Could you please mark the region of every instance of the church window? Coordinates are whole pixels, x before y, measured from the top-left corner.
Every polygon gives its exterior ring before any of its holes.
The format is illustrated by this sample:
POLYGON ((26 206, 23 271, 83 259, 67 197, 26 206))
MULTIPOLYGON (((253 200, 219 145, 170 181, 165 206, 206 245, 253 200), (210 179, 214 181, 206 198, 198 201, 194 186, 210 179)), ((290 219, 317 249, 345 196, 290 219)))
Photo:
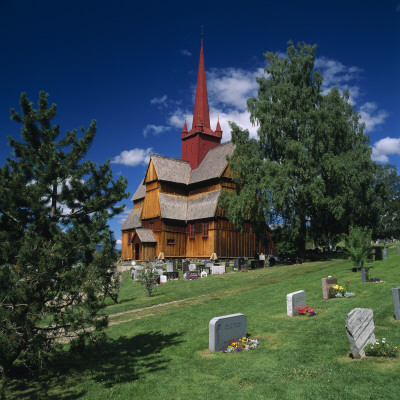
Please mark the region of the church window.
POLYGON ((176 241, 175 243, 175 239, 167 239, 167 245, 175 245, 176 241))
POLYGON ((195 238, 195 224, 189 224, 189 238, 195 238))
POLYGON ((203 222, 202 227, 202 236, 204 237, 208 237, 209 223, 207 222, 203 222))

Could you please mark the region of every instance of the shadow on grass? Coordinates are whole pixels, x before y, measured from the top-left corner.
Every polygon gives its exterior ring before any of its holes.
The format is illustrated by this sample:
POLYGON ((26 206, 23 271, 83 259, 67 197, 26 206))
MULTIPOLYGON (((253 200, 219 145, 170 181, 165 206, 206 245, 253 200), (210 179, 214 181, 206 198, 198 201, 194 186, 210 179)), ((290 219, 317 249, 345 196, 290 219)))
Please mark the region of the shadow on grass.
POLYGON ((176 333, 166 335, 158 331, 154 332, 139 334, 131 338, 121 337, 115 340, 109 340, 105 343, 96 351, 89 352, 84 356, 85 360, 79 369, 92 371, 90 379, 107 387, 111 387, 116 384, 138 380, 141 376, 167 369, 170 360, 160 353, 164 348, 182 343, 181 335, 176 333))
POLYGON ((106 388, 110 388, 117 384, 136 381, 145 375, 167 369, 170 359, 161 354, 164 348, 182 343, 181 334, 174 333, 166 335, 158 331, 139 334, 133 337, 120 337, 114 340, 108 338, 105 342, 98 346, 85 349, 78 354, 71 352, 60 358, 55 366, 49 367, 47 372, 39 376, 28 376, 16 371, 7 383, 7 399, 17 400, 34 399, 43 399, 54 400, 58 399, 69 400, 79 399, 88 392, 79 385, 88 386, 84 382, 92 381, 106 388))

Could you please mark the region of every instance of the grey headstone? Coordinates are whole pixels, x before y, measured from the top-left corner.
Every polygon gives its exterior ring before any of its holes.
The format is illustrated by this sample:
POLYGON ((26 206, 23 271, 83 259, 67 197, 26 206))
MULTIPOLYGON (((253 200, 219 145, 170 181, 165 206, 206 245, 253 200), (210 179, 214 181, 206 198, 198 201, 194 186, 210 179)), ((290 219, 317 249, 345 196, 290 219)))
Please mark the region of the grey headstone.
POLYGON ((362 278, 362 283, 366 283, 367 282, 366 271, 365 267, 363 267, 361 268, 362 278))
POLYGON ((373 313, 372 309, 356 308, 346 315, 346 333, 350 342, 350 348, 352 352, 353 358, 360 358, 365 356, 365 352, 364 349, 366 345, 375 343, 373 313))
POLYGON ((195 264, 190 264, 189 267, 189 271, 192 272, 196 271, 197 269, 197 265, 195 264))
POLYGON ((400 320, 400 285, 399 287, 393 288, 392 291, 393 300, 395 313, 395 318, 396 320, 400 320))
POLYGON ((388 251, 389 250, 385 249, 383 251, 383 259, 388 259, 388 251))
POLYGON ((211 267, 211 271, 212 275, 226 274, 225 273, 225 266, 223 265, 212 265, 211 267))
POLYGON ((247 318, 244 314, 238 313, 213 318, 209 324, 209 351, 212 352, 221 351, 222 349, 227 347, 232 340, 236 340, 246 335, 247 329, 247 318))
POLYGON ((174 270, 174 268, 173 263, 169 262, 167 262, 166 268, 166 272, 173 272, 174 270))
POLYGON ((399 247, 398 245, 397 250, 398 255, 400 255, 400 245, 399 247))
POLYGON ((287 297, 287 315, 290 316, 294 316, 299 315, 299 310, 298 312, 297 308, 304 308, 306 305, 306 294, 304 290, 300 290, 300 291, 293 292, 288 294, 287 297))
POLYGON ((183 260, 182 263, 182 270, 184 274, 185 272, 189 271, 189 269, 190 261, 188 260, 183 260))
POLYGON ((333 293, 330 287, 330 285, 334 285, 337 284, 337 278, 331 277, 327 277, 329 278, 322 278, 322 283, 323 299, 326 300, 334 297, 333 293))

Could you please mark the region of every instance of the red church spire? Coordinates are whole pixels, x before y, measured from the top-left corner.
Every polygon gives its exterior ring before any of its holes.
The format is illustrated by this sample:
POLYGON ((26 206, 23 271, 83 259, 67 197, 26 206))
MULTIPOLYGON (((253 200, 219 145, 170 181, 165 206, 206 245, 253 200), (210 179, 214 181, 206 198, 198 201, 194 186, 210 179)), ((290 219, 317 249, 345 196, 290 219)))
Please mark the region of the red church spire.
POLYGON ((196 169, 200 164, 210 149, 220 144, 222 136, 222 132, 218 120, 216 132, 210 128, 210 122, 208 100, 204 62, 203 43, 203 39, 201 39, 201 46, 197 82, 195 101, 192 126, 189 132, 187 130, 186 119, 181 133, 182 147, 181 159, 189 162, 192 169, 196 169))
POLYGON ((201 45, 199 65, 198 72, 195 102, 193 117, 192 130, 197 127, 201 127, 210 128, 210 123, 208 101, 205 68, 204 64, 203 41, 203 37, 201 40, 201 45))

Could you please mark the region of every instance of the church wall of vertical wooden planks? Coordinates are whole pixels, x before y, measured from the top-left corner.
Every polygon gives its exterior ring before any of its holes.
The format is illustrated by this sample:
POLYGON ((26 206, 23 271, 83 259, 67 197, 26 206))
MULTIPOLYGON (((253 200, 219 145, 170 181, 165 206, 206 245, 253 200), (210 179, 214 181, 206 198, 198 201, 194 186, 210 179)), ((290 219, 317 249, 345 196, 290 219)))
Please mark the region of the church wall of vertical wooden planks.
POLYGON ((122 251, 121 256, 123 260, 152 260, 156 258, 194 258, 205 259, 213 256, 218 258, 253 257, 255 252, 270 254, 275 250, 270 240, 265 243, 257 241, 250 224, 245 224, 243 232, 238 231, 218 206, 218 199, 222 190, 233 191, 235 187, 226 157, 232 155, 235 147, 232 142, 221 143, 222 133, 219 121, 214 131, 210 128, 210 123, 202 39, 192 127, 189 132, 185 121, 181 134, 182 146, 181 159, 176 159, 153 154, 150 159, 145 176, 133 196, 133 209, 121 228, 122 232, 122 251))

